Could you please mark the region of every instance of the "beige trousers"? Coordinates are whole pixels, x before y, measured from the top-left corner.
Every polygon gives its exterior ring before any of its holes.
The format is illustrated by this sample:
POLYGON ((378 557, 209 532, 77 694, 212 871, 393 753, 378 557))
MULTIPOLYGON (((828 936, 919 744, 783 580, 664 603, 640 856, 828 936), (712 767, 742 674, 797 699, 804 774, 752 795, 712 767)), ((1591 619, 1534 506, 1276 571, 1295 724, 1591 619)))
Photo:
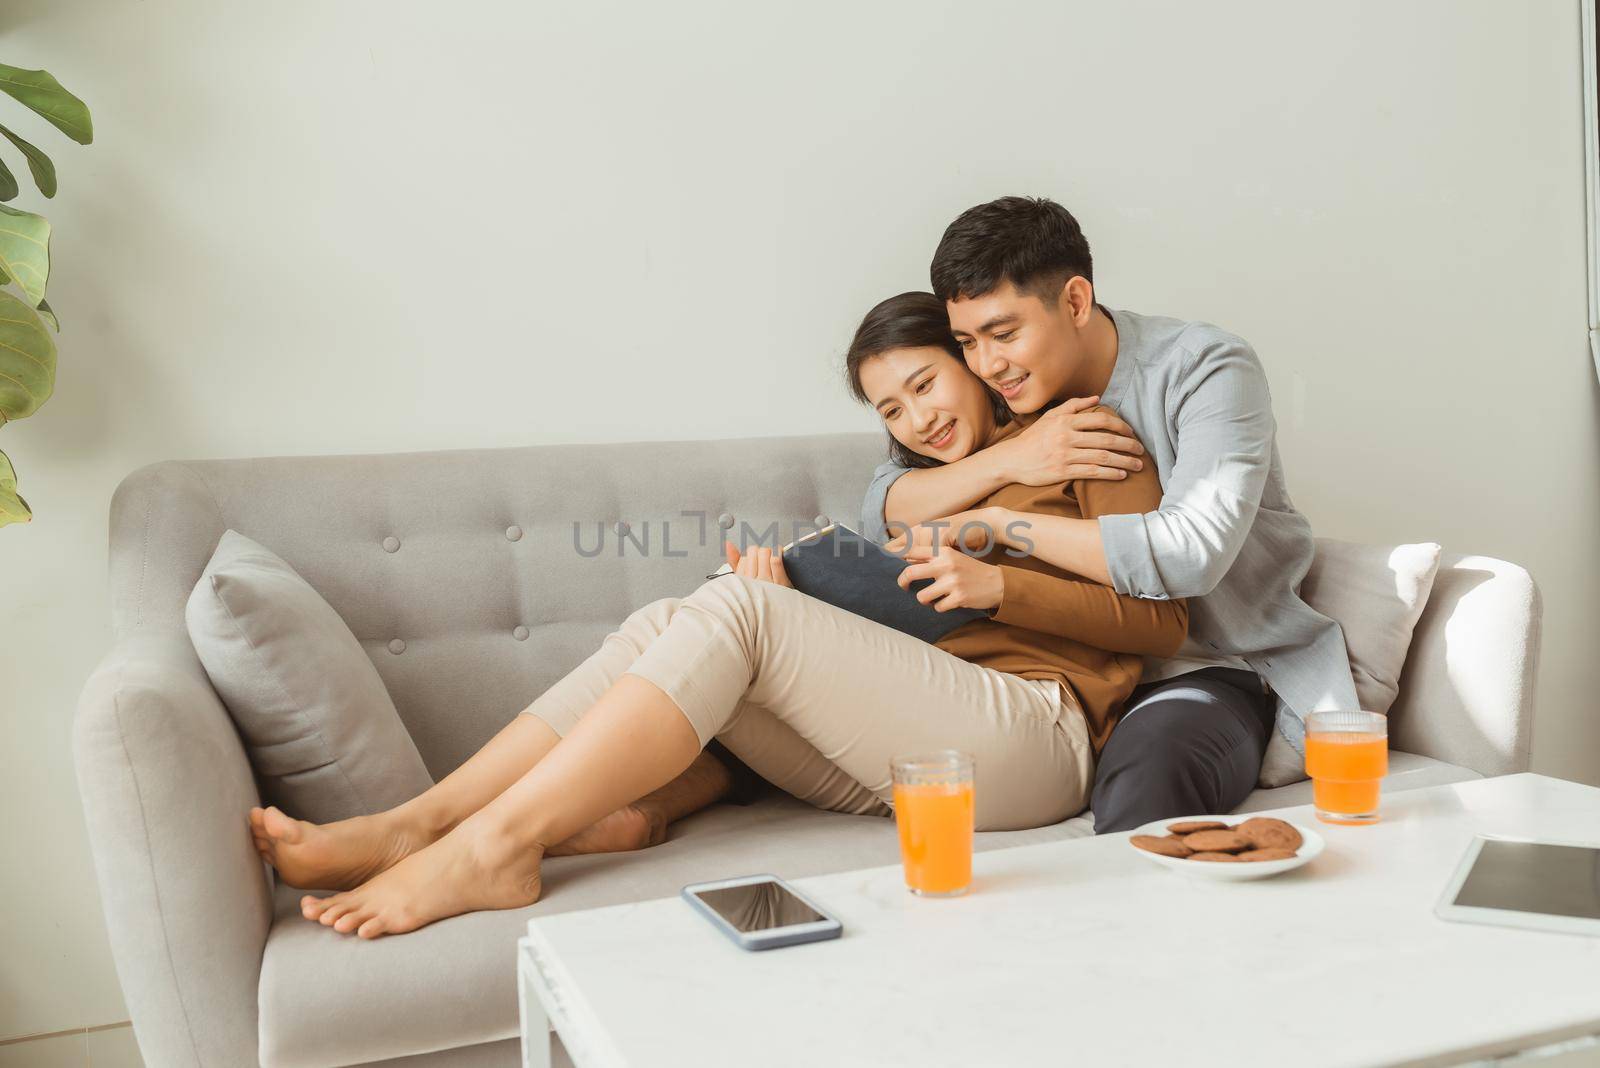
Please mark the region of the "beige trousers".
POLYGON ((591 656, 527 708, 563 736, 625 672, 659 687, 685 714, 703 746, 714 736, 763 778, 817 807, 845 813, 891 815, 893 798, 890 762, 893 757, 949 747, 974 755, 977 830, 1023 829, 1056 823, 1085 810, 1093 780, 1093 756, 1084 719, 1071 693, 1050 680, 1030 680, 971 664, 927 643, 779 585, 727 574, 707 582, 687 598, 658 600, 636 611, 591 656))

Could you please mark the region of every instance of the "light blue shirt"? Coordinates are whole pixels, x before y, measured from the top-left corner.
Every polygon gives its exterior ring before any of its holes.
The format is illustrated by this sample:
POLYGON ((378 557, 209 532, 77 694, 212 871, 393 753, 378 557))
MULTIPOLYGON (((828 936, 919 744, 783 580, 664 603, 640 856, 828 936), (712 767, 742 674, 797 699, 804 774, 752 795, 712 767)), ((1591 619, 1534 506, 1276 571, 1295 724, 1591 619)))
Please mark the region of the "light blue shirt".
MULTIPOLYGON (((1359 709, 1341 627, 1303 602, 1297 592, 1316 550, 1309 522, 1290 502, 1275 438, 1276 427, 1266 375, 1253 349, 1244 340, 1210 324, 1109 309, 1118 334, 1117 360, 1101 399, 1130 425, 1155 463, 1164 494, 1159 509, 1144 514, 1103 515, 1098 520, 1110 576, 1118 593, 1149 599, 1189 598, 1190 634, 1177 658, 1146 673, 1149 680, 1216 663, 1245 663, 1270 684, 1278 699, 1278 731, 1303 753, 1303 715, 1316 709, 1359 709)), ((908 469, 890 461, 877 468, 863 502, 862 533, 880 542, 886 540, 884 508, 890 485, 908 469)))

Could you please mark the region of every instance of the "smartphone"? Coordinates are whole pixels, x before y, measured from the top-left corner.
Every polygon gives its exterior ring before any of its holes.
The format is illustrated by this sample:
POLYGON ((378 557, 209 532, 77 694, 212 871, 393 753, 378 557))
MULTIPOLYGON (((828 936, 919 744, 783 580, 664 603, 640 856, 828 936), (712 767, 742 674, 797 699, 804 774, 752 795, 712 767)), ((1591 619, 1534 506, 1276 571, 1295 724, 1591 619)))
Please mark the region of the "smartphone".
POLYGON ((840 937, 842 929, 840 922, 779 877, 769 874, 757 874, 742 877, 688 885, 680 891, 691 906, 738 945, 747 950, 755 951, 840 937))

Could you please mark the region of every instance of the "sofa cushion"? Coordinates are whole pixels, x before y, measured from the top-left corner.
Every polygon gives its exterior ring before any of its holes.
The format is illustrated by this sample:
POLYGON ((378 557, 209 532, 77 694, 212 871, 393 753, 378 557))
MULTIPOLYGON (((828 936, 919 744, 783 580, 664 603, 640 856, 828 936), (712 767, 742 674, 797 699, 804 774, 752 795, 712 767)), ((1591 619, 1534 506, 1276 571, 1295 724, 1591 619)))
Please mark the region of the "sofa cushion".
POLYGON ((231 528, 223 534, 185 605, 186 626, 200 661, 243 738, 265 799, 297 817, 323 822, 387 809, 424 791, 433 783, 373 664, 338 614, 286 561, 231 528))
MULTIPOLYGON (((1344 635, 1357 699, 1363 710, 1386 714, 1397 696, 1400 678, 1416 624, 1424 609, 1439 567, 1441 548, 1436 542, 1383 547, 1317 538, 1316 556, 1300 586, 1300 595, 1313 608, 1339 623, 1344 635)), ((1257 785, 1270 788, 1306 781, 1303 756, 1275 729, 1270 737, 1257 785)))
POLYGON ((1362 710, 1387 714, 1398 693, 1399 681, 1415 626, 1426 604, 1439 567, 1441 546, 1433 542, 1384 547, 1317 538, 1316 556, 1301 585, 1301 596, 1309 605, 1338 622, 1344 632, 1355 688, 1362 710))
MULTIPOLYGON (((533 916, 667 897, 694 881, 763 872, 798 878, 899 862, 898 837, 891 819, 825 812, 774 790, 746 806, 718 805, 673 824, 670 841, 641 852, 550 858, 544 864, 546 897, 531 907, 458 916, 405 935, 366 941, 342 935, 300 917, 297 903, 302 892, 278 887, 274 924, 263 957, 259 993, 261 1062, 268 1068, 352 1063, 507 1038, 518 1032, 514 945, 533 916)), ((1083 815, 1045 828, 975 834, 975 851, 1090 836, 1091 819, 1083 815)))

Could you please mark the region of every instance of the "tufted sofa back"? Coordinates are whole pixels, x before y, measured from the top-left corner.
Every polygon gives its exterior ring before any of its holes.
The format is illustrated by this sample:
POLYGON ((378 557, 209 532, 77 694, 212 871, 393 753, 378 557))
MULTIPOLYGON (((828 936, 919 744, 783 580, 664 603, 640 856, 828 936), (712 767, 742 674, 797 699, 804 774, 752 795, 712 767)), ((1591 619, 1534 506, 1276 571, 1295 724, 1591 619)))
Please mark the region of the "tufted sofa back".
POLYGON ((114 494, 109 522, 113 628, 118 639, 140 630, 183 631, 183 606, 224 529, 236 529, 285 558, 341 614, 376 666, 435 778, 454 768, 543 690, 578 663, 633 609, 661 597, 686 595, 719 563, 723 529, 737 541, 787 542, 821 517, 858 525, 860 501, 873 467, 885 456, 880 434, 865 433, 715 441, 544 446, 397 454, 158 462, 129 474, 114 494))

